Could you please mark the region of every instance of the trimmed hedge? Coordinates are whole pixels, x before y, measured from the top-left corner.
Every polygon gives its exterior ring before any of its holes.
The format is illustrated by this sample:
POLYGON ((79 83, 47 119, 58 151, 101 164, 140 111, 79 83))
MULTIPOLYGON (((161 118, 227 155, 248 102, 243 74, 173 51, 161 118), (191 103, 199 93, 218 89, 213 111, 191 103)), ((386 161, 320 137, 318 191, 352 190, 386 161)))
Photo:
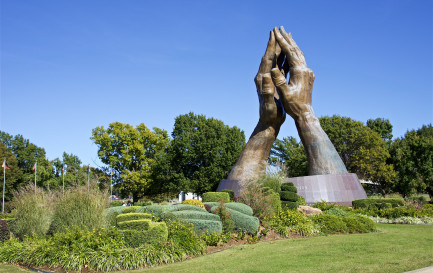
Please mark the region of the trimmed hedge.
POLYGON ((221 200, 225 202, 230 202, 230 197, 228 193, 226 192, 207 192, 203 194, 202 198, 203 202, 218 202, 221 200))
POLYGON ((171 213, 182 219, 190 219, 205 220, 220 221, 220 217, 218 215, 206 212, 184 210, 180 211, 175 211, 171 213))
POLYGON ((193 224, 194 226, 194 230, 196 233, 200 233, 206 230, 211 233, 214 232, 221 233, 222 231, 222 225, 221 221, 206 220, 194 219, 184 219, 182 220, 193 224))
POLYGON ((281 191, 280 193, 280 197, 282 201, 287 201, 296 202, 298 199, 298 195, 296 193, 288 191, 281 191))
POLYGON ((160 218, 161 218, 164 213, 177 211, 188 210, 192 210, 204 212, 208 212, 204 209, 196 206, 191 205, 179 204, 177 205, 154 205, 143 207, 139 210, 141 213, 141 209, 144 212, 150 213, 160 218))
POLYGON ((229 195, 230 201, 233 201, 235 197, 235 194, 233 190, 224 189, 219 192, 227 192, 229 195))
MULTIPOLYGON (((245 204, 237 202, 232 202, 224 204, 225 207, 242 213, 246 215, 251 216, 253 215, 253 211, 251 207, 245 204)), ((218 203, 217 207, 219 205, 218 203)))
MULTIPOLYGON (((258 218, 254 216, 250 216, 235 210, 226 207, 227 211, 231 214, 231 219, 232 219, 234 223, 235 229, 247 231, 250 234, 255 234, 257 231, 259 227, 259 220, 258 218)), ((211 211, 214 213, 217 208, 217 205, 216 207, 212 207, 211 211)))
POLYGON ((284 187, 290 186, 294 186, 294 183, 290 182, 286 182, 288 183, 284 183, 281 185, 282 189, 284 185, 284 187))
POLYGON ((344 233, 348 232, 348 228, 343 220, 339 217, 334 215, 323 214, 321 215, 316 215, 312 217, 313 222, 318 225, 320 226, 321 232, 322 232, 326 234, 341 233, 339 232, 344 233))
POLYGON ((148 213, 125 213, 127 214, 123 214, 117 215, 116 219, 117 223, 134 220, 145 219, 152 219, 152 215, 148 213))
POLYGON ((119 230, 124 236, 124 241, 127 246, 136 248, 145 244, 162 244, 166 242, 168 237, 168 230, 165 222, 161 222, 157 223, 152 223, 152 227, 148 230, 144 231, 140 230, 119 230))
POLYGON ((148 230, 152 225, 152 221, 149 219, 141 219, 139 220, 133 220, 117 223, 118 228, 122 230, 148 230))
POLYGON ((205 209, 204 204, 203 205, 202 201, 194 199, 188 199, 190 200, 185 200, 181 203, 183 204, 196 206, 201 208, 205 209))
POLYGON ((404 200, 397 198, 382 198, 380 199, 361 199, 353 200, 352 203, 353 208, 357 209, 358 208, 373 208, 373 206, 377 208, 385 207, 389 207, 389 205, 383 205, 381 204, 389 203, 393 207, 403 206, 404 204, 404 200))
POLYGON ((285 183, 281 185, 281 191, 288 191, 292 192, 297 193, 297 188, 295 186, 291 185, 287 184, 289 183, 285 183))
POLYGON ((139 206, 131 206, 127 207, 122 207, 123 209, 122 208, 122 213, 130 213, 134 212, 138 209, 142 207, 139 206))
POLYGON ((281 201, 281 207, 284 208, 291 210, 296 210, 298 208, 298 204, 297 202, 287 201, 281 201))

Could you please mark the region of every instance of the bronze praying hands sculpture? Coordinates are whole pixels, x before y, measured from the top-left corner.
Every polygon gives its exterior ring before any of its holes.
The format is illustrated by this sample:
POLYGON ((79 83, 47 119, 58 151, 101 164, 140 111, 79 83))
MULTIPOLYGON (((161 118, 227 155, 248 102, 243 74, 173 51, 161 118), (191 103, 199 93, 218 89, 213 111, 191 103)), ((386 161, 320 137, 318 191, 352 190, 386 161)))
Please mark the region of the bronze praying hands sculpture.
POLYGON ((222 180, 217 190, 230 189, 235 191, 236 196, 239 196, 243 189, 252 181, 256 180, 265 174, 269 154, 273 144, 288 113, 294 120, 300 137, 307 155, 309 166, 309 175, 338 174, 347 173, 346 168, 335 148, 321 127, 320 123, 313 110, 312 103, 312 92, 315 77, 311 69, 307 66, 304 55, 293 39, 290 33, 286 33, 282 26, 271 31, 266 51, 261 61, 255 80, 260 108, 260 117, 257 125, 241 154, 226 180, 222 180))

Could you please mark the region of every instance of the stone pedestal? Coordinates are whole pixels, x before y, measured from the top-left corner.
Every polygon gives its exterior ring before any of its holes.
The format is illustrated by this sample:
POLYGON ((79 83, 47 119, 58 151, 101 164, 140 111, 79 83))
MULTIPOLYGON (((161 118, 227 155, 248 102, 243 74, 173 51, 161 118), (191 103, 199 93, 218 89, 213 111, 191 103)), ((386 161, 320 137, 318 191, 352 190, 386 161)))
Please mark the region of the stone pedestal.
POLYGON ((348 206, 352 206, 352 200, 359 199, 368 198, 363 188, 358 179, 356 174, 350 173, 346 173, 344 174, 337 174, 321 175, 287 178, 286 182, 292 182, 298 190, 298 194, 304 197, 308 205, 311 205, 317 202, 324 201, 348 206))

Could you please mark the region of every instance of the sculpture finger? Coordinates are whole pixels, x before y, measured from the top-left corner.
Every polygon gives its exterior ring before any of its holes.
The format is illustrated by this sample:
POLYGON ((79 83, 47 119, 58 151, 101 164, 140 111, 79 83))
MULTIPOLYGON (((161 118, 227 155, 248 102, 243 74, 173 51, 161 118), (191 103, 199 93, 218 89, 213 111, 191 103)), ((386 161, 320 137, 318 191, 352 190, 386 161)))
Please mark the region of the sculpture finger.
POLYGON ((292 37, 291 33, 287 33, 282 25, 281 27, 280 25, 280 32, 287 42, 291 45, 294 50, 295 54, 296 54, 298 59, 305 64, 305 57, 302 51, 301 51, 292 37))
POLYGON ((263 101, 265 104, 272 103, 274 104, 275 103, 274 98, 274 91, 275 89, 270 73, 267 73, 263 75, 262 86, 262 93, 263 101))
MULTIPOLYGON (((299 50, 292 46, 281 33, 280 30, 278 30, 275 26, 274 31, 274 32, 276 40, 282 49, 286 56, 286 60, 290 61, 289 62, 290 68, 294 68, 296 66, 301 66, 305 65, 305 59, 303 58, 299 58, 297 51, 299 50)), ((288 35, 287 33, 287 37, 288 39, 288 35)))
POLYGON ((260 74, 269 73, 273 65, 275 58, 275 35, 273 31, 271 31, 268 43, 265 54, 262 58, 259 68, 258 74, 260 74))
POLYGON ((289 101, 292 96, 292 92, 286 81, 285 77, 278 68, 273 68, 271 71, 271 75, 273 83, 280 96, 279 96, 283 103, 283 105, 286 105, 289 101))

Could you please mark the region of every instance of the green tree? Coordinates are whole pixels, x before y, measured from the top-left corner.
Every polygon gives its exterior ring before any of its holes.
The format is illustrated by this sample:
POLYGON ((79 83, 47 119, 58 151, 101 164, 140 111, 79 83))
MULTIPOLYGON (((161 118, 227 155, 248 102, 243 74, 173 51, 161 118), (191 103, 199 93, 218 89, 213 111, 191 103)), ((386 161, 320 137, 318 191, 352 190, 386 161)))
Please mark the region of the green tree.
POLYGON ((155 162, 155 155, 166 147, 168 135, 166 131, 156 128, 155 127, 153 132, 142 123, 134 127, 128 124, 124 124, 119 122, 114 122, 106 129, 102 126, 92 130, 92 139, 98 147, 98 155, 102 162, 113 168, 114 173, 113 178, 116 188, 124 194, 132 193, 134 202, 145 193, 149 189, 152 184, 152 166, 155 162))
POLYGON ((387 119, 381 118, 378 118, 374 119, 369 119, 366 124, 367 126, 368 127, 378 133, 385 142, 387 143, 388 147, 391 143, 393 135, 392 132, 393 127, 389 120, 387 119))
POLYGON ((26 139, 21 135, 12 136, 5 132, 0 131, 0 137, 1 141, 6 145, 7 149, 15 155, 17 162, 18 167, 20 168, 23 174, 21 182, 25 183, 34 182, 34 177, 33 166, 37 161, 37 186, 42 186, 46 188, 50 188, 50 183, 54 177, 54 170, 52 165, 50 161, 46 158, 46 154, 44 149, 37 146, 26 139))
POLYGON ((175 192, 181 190, 194 192, 200 194, 210 191, 215 191, 221 179, 225 179, 239 156, 245 144, 245 137, 243 131, 236 127, 230 127, 224 124, 222 121, 211 118, 207 118, 203 115, 195 115, 194 112, 176 117, 171 141, 166 154, 160 157, 156 175, 160 183, 160 189, 163 188, 171 192, 175 192))
POLYGON ((433 194, 433 128, 431 124, 429 125, 425 125, 421 128, 417 130, 408 131, 403 138, 396 139, 392 144, 390 150, 392 161, 398 174, 394 189, 404 195, 419 192, 427 192, 431 197, 433 194))
POLYGON ((308 176, 308 165, 307 158, 306 154, 304 150, 304 146, 293 137, 290 136, 286 138, 281 139, 283 140, 276 139, 274 143, 270 154, 270 158, 271 162, 275 162, 275 158, 282 162, 286 166, 287 170, 287 176, 289 177, 308 176))
POLYGON ((10 201, 13 197, 13 192, 19 189, 20 187, 25 185, 25 184, 22 178, 22 172, 18 165, 17 160, 13 153, 7 149, 5 144, 0 142, 0 158, 2 165, 5 159, 10 169, 6 169, 5 177, 4 176, 4 170, 3 166, 0 170, 1 181, 2 181, 0 188, 2 192, 3 186, 3 179, 5 178, 5 201, 10 201))

